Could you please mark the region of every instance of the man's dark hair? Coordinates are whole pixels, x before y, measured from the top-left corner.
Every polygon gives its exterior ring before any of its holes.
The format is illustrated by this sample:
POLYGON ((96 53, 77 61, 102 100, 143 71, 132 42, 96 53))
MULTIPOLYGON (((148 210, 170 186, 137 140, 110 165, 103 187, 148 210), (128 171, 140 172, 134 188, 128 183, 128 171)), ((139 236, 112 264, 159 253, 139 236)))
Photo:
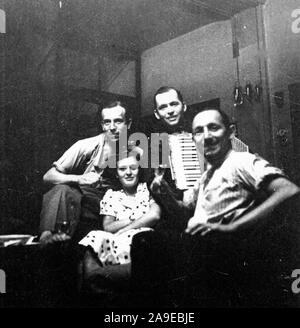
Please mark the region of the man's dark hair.
POLYGON ((163 86, 159 88, 156 92, 154 96, 154 109, 156 109, 157 105, 156 101, 156 97, 157 95, 165 93, 169 91, 174 90, 177 94, 178 99, 183 103, 184 101, 183 102, 183 97, 180 91, 173 87, 165 86, 163 86))
POLYGON ((102 105, 99 111, 100 119, 101 122, 102 120, 102 110, 105 108, 112 108, 118 106, 123 107, 125 110, 125 121, 128 122, 131 120, 131 112, 128 105, 124 102, 120 100, 114 99, 116 100, 111 100, 107 102, 102 105))
POLYGON ((230 127, 231 123, 228 115, 222 110, 218 108, 212 107, 205 107, 195 114, 194 117, 199 113, 206 111, 212 110, 217 111, 220 115, 222 119, 222 121, 227 131, 230 127))

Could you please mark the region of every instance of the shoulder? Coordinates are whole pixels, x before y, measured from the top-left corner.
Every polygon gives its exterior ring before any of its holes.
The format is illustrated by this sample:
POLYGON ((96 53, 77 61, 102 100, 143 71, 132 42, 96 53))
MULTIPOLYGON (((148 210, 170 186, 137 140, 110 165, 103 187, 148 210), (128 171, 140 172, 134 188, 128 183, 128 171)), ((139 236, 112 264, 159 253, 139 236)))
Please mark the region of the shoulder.
POLYGON ((238 169, 239 168, 247 167, 248 165, 252 165, 257 161, 262 161, 267 162, 261 157, 259 155, 247 152, 237 152, 233 150, 232 150, 227 157, 224 162, 223 165, 227 166, 228 165, 238 169))
POLYGON ((240 152, 232 150, 229 154, 228 158, 231 160, 238 160, 238 159, 242 161, 247 161, 252 160, 258 156, 259 155, 247 152, 240 152))
MULTIPOLYGON (((257 153, 241 152, 232 151, 229 155, 228 158, 228 162, 232 165, 238 169, 239 168, 260 167, 271 167, 275 168, 268 160, 265 159, 258 154, 257 153)), ((279 171, 279 167, 275 169, 278 169, 279 171)))
POLYGON ((280 176, 285 177, 285 173, 279 168, 274 166, 269 162, 257 154, 255 154, 244 152, 233 152, 230 155, 229 165, 227 165, 225 169, 226 169, 236 176, 249 185, 253 185, 257 188, 259 188, 262 182, 266 181, 266 179, 273 178, 276 176, 280 176))
POLYGON ((105 194, 104 197, 110 198, 114 197, 118 192, 119 194, 119 191, 116 191, 112 189, 108 189, 105 194))
MULTIPOLYGON (((262 160, 258 155, 246 152, 238 152, 231 150, 218 170, 223 175, 230 177, 234 176, 235 177, 241 176, 243 177, 253 173, 256 171, 256 167, 255 162, 262 160)), ((264 166, 265 166, 267 162, 263 162, 264 166)))
POLYGON ((149 193, 148 186, 147 188, 147 183, 145 182, 142 183, 140 182, 137 187, 137 193, 149 193))
POLYGON ((73 144, 71 148, 75 149, 77 152, 84 153, 89 153, 93 151, 99 144, 103 144, 104 140, 104 134, 101 134, 96 136, 79 140, 73 144))
POLYGON ((144 183, 139 183, 137 189, 137 194, 139 198, 148 198, 150 197, 150 193, 146 182, 142 182, 144 183))
POLYGON ((94 147, 100 143, 98 142, 104 141, 104 134, 102 133, 96 136, 83 139, 77 141, 74 145, 77 145, 79 147, 94 147))
POLYGON ((121 193, 120 191, 115 191, 112 189, 108 189, 104 195, 101 202, 104 203, 109 203, 109 204, 118 202, 119 201, 115 199, 118 199, 121 193))

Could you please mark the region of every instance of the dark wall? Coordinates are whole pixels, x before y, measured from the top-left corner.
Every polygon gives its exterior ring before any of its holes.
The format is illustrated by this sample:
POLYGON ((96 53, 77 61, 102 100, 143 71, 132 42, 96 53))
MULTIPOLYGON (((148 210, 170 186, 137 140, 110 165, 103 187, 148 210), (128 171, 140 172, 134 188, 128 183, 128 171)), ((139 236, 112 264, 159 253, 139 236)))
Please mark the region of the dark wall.
MULTIPOLYGON (((64 151, 79 139, 96 135, 100 132, 100 125, 98 111, 99 105, 117 95, 109 93, 100 93, 97 84, 98 71, 92 70, 96 67, 84 65, 92 55, 81 51, 77 53, 76 60, 82 60, 82 64, 77 63, 80 70, 76 73, 81 77, 77 84, 72 73, 67 74, 69 62, 73 58, 66 57, 65 40, 58 23, 59 8, 56 2, 48 0, 26 1, 21 3, 13 0, 0 3, 1 7, 5 10, 7 20, 6 33, 1 35, 1 68, 3 68, 1 78, 1 114, 0 118, 1 128, 0 142, 1 151, 0 166, 1 172, 0 234, 5 233, 28 232, 33 233, 37 231, 41 201, 41 196, 48 188, 42 184, 42 176, 50 167, 52 162, 61 156, 64 151)), ((135 99, 130 97, 119 96, 117 97, 129 102, 131 106, 135 111, 135 99)))

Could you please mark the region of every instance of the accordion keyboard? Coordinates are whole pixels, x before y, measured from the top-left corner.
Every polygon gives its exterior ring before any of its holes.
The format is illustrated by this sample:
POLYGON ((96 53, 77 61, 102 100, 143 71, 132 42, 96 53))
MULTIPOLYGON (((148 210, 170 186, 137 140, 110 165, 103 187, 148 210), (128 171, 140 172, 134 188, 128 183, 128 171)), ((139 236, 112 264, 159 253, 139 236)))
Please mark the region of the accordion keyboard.
MULTIPOLYGON (((183 190, 189 189, 193 187, 195 183, 201 176, 204 171, 205 164, 203 150, 201 154, 196 147, 192 138, 192 133, 180 133, 182 134, 169 135, 170 161, 170 165, 173 178, 178 189, 183 190)), ((234 136, 231 141, 233 150, 241 152, 249 152, 249 147, 239 139, 234 136)))
POLYGON ((183 134, 169 135, 170 159, 170 164, 171 168, 172 176, 175 181, 177 188, 183 190, 188 189, 193 187, 196 181, 200 178, 204 168, 201 169, 196 147, 192 139, 192 134, 188 133, 181 133, 183 134))

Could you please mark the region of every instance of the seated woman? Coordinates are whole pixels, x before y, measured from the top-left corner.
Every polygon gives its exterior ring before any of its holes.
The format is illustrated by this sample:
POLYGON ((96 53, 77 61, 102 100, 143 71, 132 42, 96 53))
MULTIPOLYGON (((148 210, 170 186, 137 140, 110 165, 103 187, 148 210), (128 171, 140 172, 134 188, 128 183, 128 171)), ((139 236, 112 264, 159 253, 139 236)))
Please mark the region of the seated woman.
POLYGON ((118 161, 116 169, 106 169, 111 172, 113 170, 117 178, 119 185, 115 190, 109 189, 104 196, 100 204, 100 214, 103 215, 103 227, 104 231, 92 231, 78 243, 84 246, 88 246, 83 262, 83 279, 86 281, 105 277, 105 280, 109 280, 114 283, 123 281, 128 281, 131 275, 131 245, 133 236, 145 231, 151 231, 160 218, 161 211, 159 207, 152 198, 145 182, 142 182, 141 169, 138 162, 139 154, 135 151, 131 151, 129 156, 118 161))

